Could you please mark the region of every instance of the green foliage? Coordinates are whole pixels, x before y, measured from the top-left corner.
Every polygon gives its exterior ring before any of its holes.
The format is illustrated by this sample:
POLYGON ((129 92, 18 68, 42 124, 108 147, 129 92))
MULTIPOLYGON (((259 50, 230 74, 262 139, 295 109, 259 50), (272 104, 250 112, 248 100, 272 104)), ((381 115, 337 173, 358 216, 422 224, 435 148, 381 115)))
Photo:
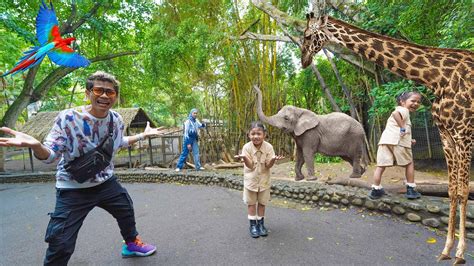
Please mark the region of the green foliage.
MULTIPOLYGON (((97 2, 101 4, 96 15, 92 16, 71 35, 79 39, 74 48, 89 58, 125 51, 139 51, 137 55, 121 57, 93 64, 87 68, 74 71, 51 88, 43 99, 42 110, 56 110, 84 104, 84 82, 86 77, 97 70, 103 70, 114 74, 121 82, 120 99, 115 107, 141 107, 160 125, 180 125, 192 107, 201 109, 201 117, 225 121, 231 139, 247 129, 247 121, 255 119, 255 98, 250 86, 257 81, 263 85, 265 113, 270 114, 287 104, 309 109, 320 114, 331 112, 331 106, 311 69, 300 70, 300 50, 293 44, 234 40, 245 30, 261 34, 284 35, 275 22, 250 3, 235 0, 115 1, 76 0, 78 19, 87 14, 97 2)), ((336 7, 338 16, 365 29, 421 44, 442 47, 474 49, 474 26, 472 2, 468 0, 449 1, 407 0, 369 0, 340 4, 336 7), (357 12, 357 16, 345 14, 347 10, 357 12)), ((346 86, 351 92, 353 101, 364 118, 367 109, 369 118, 384 121, 395 107, 395 97, 402 91, 415 89, 421 91, 427 105, 432 97, 424 87, 418 87, 414 83, 393 78, 379 81, 381 85, 377 86, 373 76, 335 56, 334 60, 346 86)), ((0 1, 0 71, 11 69, 27 48, 35 44, 35 21, 40 1, 17 0, 13 1, 0 1)), ((341 110, 349 114, 349 104, 326 57, 318 55, 314 61, 341 110)), ((24 84, 24 74, 6 78, 5 88, 0 93, 0 118, 4 115, 8 105, 19 96, 24 84)), ((303 20, 309 1, 280 0, 271 2, 277 7, 292 16, 303 20)), ((72 1, 53 1, 60 25, 70 17, 72 1)), ((38 84, 58 67, 46 59, 40 67, 34 86, 38 84)), ((328 162, 336 159, 322 156, 315 159, 319 162, 328 162)), ((296 36, 300 34, 289 28, 290 33, 296 36)), ((278 141, 283 138, 273 134, 278 141)))
MULTIPOLYGON (((397 96, 403 92, 410 91, 415 91, 419 92, 422 96, 422 102, 426 104, 433 100, 434 95, 423 86, 416 86, 414 82, 405 80, 399 81, 386 83, 379 87, 375 87, 370 91, 370 96, 374 98, 373 103, 368 112, 370 119, 380 119, 380 121, 386 121, 397 105, 396 100, 397 96)), ((421 107, 417 110, 422 112, 426 111, 426 106, 419 106, 421 107)))
POLYGON ((461 48, 474 49, 474 31, 474 26, 472 1, 468 0, 450 1, 452 0, 440 0, 436 1, 426 0, 390 0, 386 1, 370 0, 364 3, 364 10, 361 14, 362 21, 361 26, 366 29, 375 31, 382 34, 404 39, 419 44, 438 47, 461 48))
POLYGON ((335 156, 327 156, 320 154, 316 154, 315 159, 314 157, 314 162, 319 163, 335 163, 340 162, 343 160, 339 157, 335 156))

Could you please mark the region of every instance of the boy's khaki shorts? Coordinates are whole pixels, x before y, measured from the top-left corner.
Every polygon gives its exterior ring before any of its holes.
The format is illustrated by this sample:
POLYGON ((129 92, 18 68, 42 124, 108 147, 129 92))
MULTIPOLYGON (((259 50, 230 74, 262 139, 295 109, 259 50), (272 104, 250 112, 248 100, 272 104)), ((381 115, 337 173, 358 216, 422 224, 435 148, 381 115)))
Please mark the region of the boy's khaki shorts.
POLYGON ((409 164, 413 161, 412 150, 413 149, 397 145, 386 145, 382 144, 378 146, 377 157, 377 166, 385 167, 390 166, 398 165, 399 166, 405 166, 409 164))
POLYGON ((255 205, 258 201, 258 203, 263 205, 267 205, 270 200, 270 189, 265 189, 267 190, 257 192, 249 190, 248 189, 244 187, 243 196, 243 200, 245 204, 250 205, 255 205))

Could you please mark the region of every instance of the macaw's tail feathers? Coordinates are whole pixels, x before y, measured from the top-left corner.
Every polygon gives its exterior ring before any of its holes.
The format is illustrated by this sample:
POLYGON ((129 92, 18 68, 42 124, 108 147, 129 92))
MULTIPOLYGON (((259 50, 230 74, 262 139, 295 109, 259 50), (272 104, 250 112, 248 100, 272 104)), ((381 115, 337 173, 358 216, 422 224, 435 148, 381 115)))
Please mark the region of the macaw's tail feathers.
POLYGON ((43 59, 45 55, 40 56, 36 56, 39 47, 34 46, 36 47, 31 47, 29 51, 24 52, 24 55, 20 60, 14 67, 14 68, 0 76, 1 77, 3 77, 11 74, 12 75, 14 74, 23 72, 34 66, 39 64, 43 59))

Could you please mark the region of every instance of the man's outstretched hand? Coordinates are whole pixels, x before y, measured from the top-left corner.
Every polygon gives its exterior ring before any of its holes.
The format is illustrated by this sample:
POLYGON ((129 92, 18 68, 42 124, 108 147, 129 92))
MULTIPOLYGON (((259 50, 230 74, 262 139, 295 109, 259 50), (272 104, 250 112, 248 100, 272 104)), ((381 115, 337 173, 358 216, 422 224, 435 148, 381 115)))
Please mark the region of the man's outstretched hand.
POLYGON ((165 127, 154 128, 150 127, 150 124, 148 120, 147 123, 147 124, 145 129, 143 133, 145 138, 148 137, 152 136, 156 136, 160 135, 159 131, 163 130, 165 127))
POLYGON ((41 144, 38 140, 31 136, 21 132, 17 131, 14 130, 7 127, 2 127, 0 130, 4 133, 8 135, 12 135, 14 137, 0 137, 0 146, 7 147, 22 147, 31 148, 41 146, 41 144))

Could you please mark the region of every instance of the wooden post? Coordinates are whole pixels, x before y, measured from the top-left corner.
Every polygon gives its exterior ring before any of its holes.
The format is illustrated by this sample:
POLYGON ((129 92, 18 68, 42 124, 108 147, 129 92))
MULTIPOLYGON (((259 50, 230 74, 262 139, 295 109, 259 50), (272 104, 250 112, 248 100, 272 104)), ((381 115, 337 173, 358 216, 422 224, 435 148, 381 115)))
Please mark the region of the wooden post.
POLYGON ((25 157, 24 149, 21 149, 22 153, 23 165, 23 170, 26 170, 26 166, 25 157))
POLYGON ((139 149, 139 158, 140 166, 142 163, 142 159, 141 148, 142 150, 141 140, 138 141, 139 149))
POLYGON ((166 163, 166 155, 165 142, 165 138, 162 137, 161 140, 161 146, 162 158, 162 162, 163 164, 166 163))
POLYGON ((149 146, 149 151, 150 161, 150 165, 153 165, 153 161, 152 146, 152 141, 150 137, 148 138, 149 146))
POLYGON ((34 172, 33 156, 33 153, 31 148, 28 148, 29 152, 30 162, 31 167, 31 171, 34 172))
POLYGON ((5 170, 5 164, 6 154, 7 148, 5 147, 0 147, 0 172, 4 172, 5 170))
POLYGON ((430 139, 428 128, 427 120, 426 115, 427 117, 427 112, 425 111, 423 116, 424 118, 425 130, 427 142, 428 148, 429 159, 430 158, 431 160, 432 156, 432 149, 430 139))
MULTIPOLYGON (((132 168, 132 162, 131 151, 132 149, 130 144, 127 149, 128 149, 129 164, 129 168, 132 168)), ((130 133, 128 127, 127 130, 127 136, 130 136, 130 133)))

